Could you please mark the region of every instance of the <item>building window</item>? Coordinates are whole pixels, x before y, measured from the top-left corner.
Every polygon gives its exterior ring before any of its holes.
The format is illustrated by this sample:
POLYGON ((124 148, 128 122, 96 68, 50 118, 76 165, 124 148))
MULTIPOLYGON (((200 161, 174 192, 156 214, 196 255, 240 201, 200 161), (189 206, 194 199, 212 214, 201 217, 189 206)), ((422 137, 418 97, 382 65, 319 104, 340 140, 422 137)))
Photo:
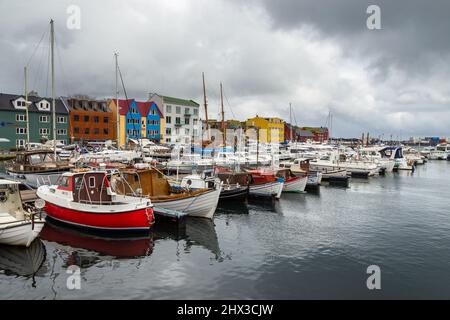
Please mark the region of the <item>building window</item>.
POLYGON ((100 131, 99 132, 99 128, 94 128, 94 133, 93 131, 94 135, 98 135, 100 131))
POLYGON ((85 115, 84 118, 84 122, 89 122, 89 116, 85 115))
POLYGON ((127 132, 128 135, 131 135, 131 129, 128 129, 127 132))
POLYGON ((175 129, 175 134, 178 135, 179 135, 180 131, 178 127, 175 129))
POLYGON ((44 123, 48 123, 49 121, 49 116, 40 116, 39 118, 39 122, 44 123))
POLYGON ((145 125, 145 120, 142 120, 142 123, 140 124, 145 125))
POLYGON ((197 125, 198 123, 198 119, 193 119, 193 125, 197 125))
POLYGON ((94 116, 93 119, 94 123, 99 123, 99 117, 98 116, 94 116))
POLYGON ((167 134, 165 135, 170 135, 171 133, 171 128, 166 128, 165 133, 167 134))
POLYGON ((42 135, 46 136, 49 135, 49 129, 47 128, 40 128, 39 130, 39 134, 42 135))
POLYGON ((185 119, 185 124, 188 125, 190 124, 190 120, 187 116, 185 119))
POLYGON ((175 123, 177 124, 181 124, 181 118, 180 117, 176 117, 176 119, 175 123))
POLYGON ((26 140, 24 139, 17 139, 16 142, 16 146, 17 148, 21 148, 25 147, 25 144, 26 140))
POLYGON ((80 120, 79 115, 74 115, 73 118, 74 121, 77 122, 80 120))
POLYGON ((90 129, 89 128, 85 128, 84 133, 85 134, 89 134, 90 133, 90 129))
POLYGON ((27 128, 17 127, 16 130, 16 134, 26 134, 27 132, 27 128))
POLYGON ((73 130, 75 134, 78 134, 79 132, 79 128, 77 127, 76 126, 73 130))
POLYGON ((109 134, 109 129, 108 128, 104 128, 103 131, 104 134, 107 135, 109 134))
POLYGON ((176 109, 176 114, 181 114, 181 107, 177 106, 176 109))
POLYGON ((190 134, 190 129, 186 128, 185 130, 185 134, 188 135, 190 134))
POLYGON ((166 122, 167 124, 171 124, 171 117, 170 116, 166 116, 166 122))
POLYGON ((185 108, 185 114, 190 114, 190 109, 189 108, 185 108))
POLYGON ((109 117, 104 117, 103 120, 104 123, 109 123, 109 117))
POLYGON ((57 123, 66 123, 67 121, 67 120, 65 116, 58 116, 57 119, 57 123))
POLYGON ((198 109, 196 108, 194 108, 194 115, 198 115, 198 109))
POLYGON ((24 114, 16 114, 16 121, 19 122, 23 122, 27 121, 26 119, 26 115, 24 114))
POLYGON ((66 135, 67 134, 67 130, 65 129, 57 129, 57 135, 66 135))
POLYGON ((172 106, 170 105, 166 105, 166 111, 167 113, 171 113, 172 111, 172 106))

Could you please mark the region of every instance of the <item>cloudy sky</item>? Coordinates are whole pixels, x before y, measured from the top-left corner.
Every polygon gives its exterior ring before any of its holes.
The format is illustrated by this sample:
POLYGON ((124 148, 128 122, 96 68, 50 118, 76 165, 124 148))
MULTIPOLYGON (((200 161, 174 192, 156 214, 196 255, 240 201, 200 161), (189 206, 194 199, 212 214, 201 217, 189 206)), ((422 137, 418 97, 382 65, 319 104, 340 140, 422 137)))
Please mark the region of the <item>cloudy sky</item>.
POLYGON ((432 2, 416 0, 401 1, 359 0, 287 0, 283 1, 261 0, 153 0, 103 1, 59 0, 50 1, 0 0, 0 93, 23 93, 23 67, 29 63, 29 86, 43 95, 50 94, 48 71, 48 23, 51 17, 55 20, 57 49, 56 54, 57 93, 61 95, 84 94, 100 98, 114 96, 114 51, 119 51, 119 62, 128 96, 143 100, 151 92, 202 101, 201 73, 205 71, 210 117, 217 117, 219 108, 219 82, 223 82, 226 99, 225 104, 226 117, 241 119, 253 116, 279 116, 289 121, 289 102, 293 107, 297 124, 324 126, 330 111, 333 115, 333 136, 360 137, 362 132, 370 132, 371 136, 398 137, 429 135, 450 136, 450 1, 438 0, 432 2), (381 30, 369 30, 366 25, 368 4, 377 4, 381 9, 381 30), (69 5, 77 5, 81 11, 80 29, 67 29, 69 5))

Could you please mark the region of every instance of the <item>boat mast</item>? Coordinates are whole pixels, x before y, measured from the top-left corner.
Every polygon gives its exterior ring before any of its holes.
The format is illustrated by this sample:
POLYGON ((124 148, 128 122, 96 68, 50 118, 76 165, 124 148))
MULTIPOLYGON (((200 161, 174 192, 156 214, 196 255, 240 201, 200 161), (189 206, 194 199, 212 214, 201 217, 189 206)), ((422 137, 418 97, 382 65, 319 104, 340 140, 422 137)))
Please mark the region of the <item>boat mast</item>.
POLYGON ((26 150, 30 149, 29 148, 30 138, 29 132, 30 132, 29 126, 28 99, 27 77, 27 66, 25 66, 24 69, 24 83, 25 97, 26 111, 27 137, 27 141, 26 150))
MULTIPOLYGON (((203 86, 204 103, 205 113, 206 128, 208 140, 210 140, 209 126, 208 119, 207 102, 206 94, 206 90, 205 81, 204 72, 202 72, 203 86)), ((203 149, 203 146, 202 147, 203 149)))
POLYGON ((52 109, 53 115, 52 113, 53 119, 53 136, 54 152, 54 157, 56 162, 56 120, 55 99, 55 89, 54 58, 54 23, 53 18, 50 22, 51 28, 51 64, 52 86, 52 109))
POLYGON ((220 89, 221 101, 221 105, 222 123, 222 129, 223 143, 224 147, 223 151, 227 150, 226 149, 226 133, 225 122, 224 115, 223 98, 223 92, 222 83, 220 83, 220 89))
POLYGON ((115 59, 115 76, 116 96, 116 130, 117 148, 119 151, 120 147, 120 125, 119 121, 120 117, 119 112, 120 109, 119 104, 119 100, 118 95, 119 97, 118 80, 118 53, 116 52, 114 53, 115 59))

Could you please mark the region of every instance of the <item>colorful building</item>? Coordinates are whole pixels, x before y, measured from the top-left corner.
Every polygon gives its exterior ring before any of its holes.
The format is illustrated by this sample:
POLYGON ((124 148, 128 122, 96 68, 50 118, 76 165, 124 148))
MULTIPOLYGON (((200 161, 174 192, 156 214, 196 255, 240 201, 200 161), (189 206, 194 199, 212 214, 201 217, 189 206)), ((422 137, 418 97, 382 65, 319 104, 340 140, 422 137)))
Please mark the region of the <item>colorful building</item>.
MULTIPOLYGON (((123 100, 125 99, 119 99, 119 134, 120 140, 119 144, 122 148, 127 145, 129 139, 136 139, 146 138, 158 143, 162 141, 163 137, 164 123, 164 118, 156 103, 152 101, 142 102, 138 102, 133 99, 123 100)), ((116 119, 117 110, 116 105, 116 100, 109 100, 109 107, 113 114, 114 119, 116 119)), ((118 139, 115 134, 115 139, 118 139)))
POLYGON ((142 130, 141 129, 142 136, 154 142, 159 143, 162 138, 162 132, 164 125, 163 116, 156 103, 152 101, 147 102, 136 102, 138 107, 140 111, 141 116, 142 130))
POLYGON ((82 141, 88 141, 95 142, 115 139, 114 138, 114 133, 115 119, 113 116, 113 112, 109 108, 106 100, 96 100, 80 98, 64 98, 63 101, 69 111, 69 138, 72 143, 82 141))
MULTIPOLYGON (((327 127, 303 127, 299 129, 305 132, 310 132, 311 134, 311 140, 318 142, 323 142, 328 140, 329 138, 329 132, 327 127)), ((304 136, 303 141, 305 137, 305 134, 304 133, 303 138, 304 136)))
MULTIPOLYGON (((8 94, 0 93, 0 137, 10 141, 0 143, 0 149, 24 148, 26 144, 27 134, 26 101, 24 95, 8 94)), ((30 142, 44 143, 48 140, 53 140, 52 98, 39 97, 36 93, 31 93, 28 97, 29 135, 30 142)), ((59 144, 68 144, 68 121, 69 113, 62 100, 59 98, 55 100, 56 128, 56 139, 59 144)))
POLYGON ((246 120, 245 124, 246 130, 259 128, 259 141, 263 143, 282 142, 284 141, 284 122, 282 119, 274 117, 272 118, 264 118, 257 116, 246 120))

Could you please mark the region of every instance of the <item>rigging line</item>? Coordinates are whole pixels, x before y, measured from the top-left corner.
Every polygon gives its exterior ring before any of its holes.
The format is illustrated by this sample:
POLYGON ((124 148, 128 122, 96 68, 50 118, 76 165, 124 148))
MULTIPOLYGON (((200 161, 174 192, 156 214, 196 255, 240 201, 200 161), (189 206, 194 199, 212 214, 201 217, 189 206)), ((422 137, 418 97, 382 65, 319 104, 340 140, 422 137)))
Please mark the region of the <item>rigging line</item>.
POLYGON ((234 119, 236 118, 232 108, 229 102, 224 90, 223 89, 223 94, 226 100, 228 106, 234 119))
POLYGON ((41 52, 41 55, 37 69, 35 75, 32 87, 31 86, 32 90, 37 90, 37 82, 41 77, 41 73, 43 72, 45 57, 46 53, 45 48, 43 45, 41 52))
POLYGON ((55 40, 55 45, 59 63, 60 64, 62 79, 63 89, 65 90, 66 94, 66 96, 69 92, 67 82, 67 78, 64 69, 59 48, 57 41, 56 34, 54 38, 55 40))
POLYGON ((48 31, 48 28, 46 28, 44 32, 41 37, 41 38, 38 43, 35 47, 33 52, 28 61, 26 65, 28 67, 32 59, 37 51, 37 50, 45 36, 48 31))

